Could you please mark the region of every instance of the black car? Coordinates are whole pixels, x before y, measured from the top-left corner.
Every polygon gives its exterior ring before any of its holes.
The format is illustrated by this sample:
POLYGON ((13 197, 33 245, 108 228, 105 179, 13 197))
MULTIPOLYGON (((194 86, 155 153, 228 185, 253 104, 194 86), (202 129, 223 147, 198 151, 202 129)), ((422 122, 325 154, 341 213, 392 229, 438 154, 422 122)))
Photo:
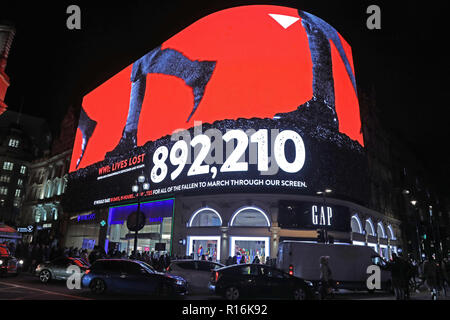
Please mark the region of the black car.
POLYGON ((222 296, 228 300, 236 300, 242 297, 261 298, 275 298, 301 300, 310 299, 313 297, 313 287, 312 283, 291 275, 280 270, 265 265, 257 264, 239 264, 225 267, 212 271, 209 286, 209 290, 214 293, 222 296))
POLYGON ((0 244, 0 276, 7 275, 18 275, 22 268, 23 262, 22 260, 19 260, 10 254, 10 252, 8 248, 5 244, 0 244))
POLYGON ((146 294, 165 297, 171 297, 177 295, 184 295, 187 291, 186 281, 183 278, 166 273, 157 272, 153 267, 141 261, 120 259, 102 259, 96 261, 85 273, 82 279, 83 286, 90 289, 95 294, 101 294, 107 291, 135 294, 146 294))

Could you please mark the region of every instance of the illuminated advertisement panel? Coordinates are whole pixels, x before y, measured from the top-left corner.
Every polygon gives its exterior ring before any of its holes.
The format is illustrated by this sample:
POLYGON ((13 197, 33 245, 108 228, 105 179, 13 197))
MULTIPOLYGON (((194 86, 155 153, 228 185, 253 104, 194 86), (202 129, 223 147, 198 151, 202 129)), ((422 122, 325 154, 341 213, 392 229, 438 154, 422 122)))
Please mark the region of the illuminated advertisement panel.
POLYGON ((209 15, 192 24, 118 73, 84 97, 71 161, 69 185, 66 200, 72 209, 90 208, 135 199, 131 187, 142 172, 147 178, 151 188, 141 195, 148 197, 165 197, 183 193, 242 192, 276 192, 313 193, 322 188, 333 188, 337 193, 361 200, 366 196, 366 169, 356 84, 351 48, 336 30, 318 17, 300 10, 277 6, 260 5, 231 8, 209 15))

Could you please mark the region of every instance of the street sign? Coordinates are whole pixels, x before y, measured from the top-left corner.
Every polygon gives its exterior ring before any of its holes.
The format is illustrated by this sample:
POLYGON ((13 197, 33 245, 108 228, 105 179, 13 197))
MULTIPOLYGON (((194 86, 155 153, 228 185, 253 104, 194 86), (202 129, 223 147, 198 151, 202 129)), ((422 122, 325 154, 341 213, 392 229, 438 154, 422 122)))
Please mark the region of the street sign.
POLYGON ((127 221, 127 227, 130 231, 134 231, 135 232, 141 230, 145 225, 145 217, 144 213, 140 212, 134 211, 128 216, 127 221))

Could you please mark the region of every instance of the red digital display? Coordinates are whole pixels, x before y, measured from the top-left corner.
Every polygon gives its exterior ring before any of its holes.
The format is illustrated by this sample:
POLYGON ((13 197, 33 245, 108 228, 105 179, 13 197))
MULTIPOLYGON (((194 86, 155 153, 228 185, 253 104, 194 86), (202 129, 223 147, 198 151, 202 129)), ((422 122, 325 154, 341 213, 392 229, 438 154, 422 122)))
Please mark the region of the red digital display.
MULTIPOLYGON (((311 16, 302 16, 297 9, 275 6, 259 5, 233 8, 214 13, 199 20, 163 43, 156 53, 160 54, 167 67, 156 67, 147 73, 137 71, 145 85, 145 92, 136 128, 136 146, 142 146, 148 141, 154 141, 181 128, 192 128, 195 122, 210 123, 219 120, 245 118, 272 118, 277 114, 293 111, 313 97, 314 62, 311 49, 312 42, 305 23, 314 24, 316 20, 307 21, 311 16), (190 68, 209 68, 208 77, 191 78, 190 68), (179 59, 188 66, 181 70, 167 71, 172 59, 179 59)), ((133 83, 136 79, 136 73, 132 73, 134 65, 130 65, 84 97, 82 107, 87 116, 94 125, 88 135, 79 128, 76 135, 70 168, 71 172, 104 160, 107 153, 113 150, 120 142, 130 114, 130 98, 133 83), (83 155, 83 137, 85 142, 83 155)), ((357 99, 351 48, 337 32, 337 37, 328 39, 331 55, 335 110, 339 124, 339 131, 363 145, 359 107, 357 99)), ((319 18, 316 26, 323 26, 319 18)), ((324 34, 329 31, 325 25, 324 34)))

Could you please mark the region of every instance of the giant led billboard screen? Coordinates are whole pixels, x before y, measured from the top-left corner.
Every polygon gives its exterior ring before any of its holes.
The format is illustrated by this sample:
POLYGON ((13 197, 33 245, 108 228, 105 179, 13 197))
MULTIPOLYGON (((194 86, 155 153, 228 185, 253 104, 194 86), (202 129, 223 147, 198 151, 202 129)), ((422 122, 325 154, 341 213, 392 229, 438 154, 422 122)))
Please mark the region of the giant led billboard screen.
POLYGON ((337 193, 360 199, 365 197, 366 169, 356 84, 351 47, 334 28, 316 16, 297 9, 277 6, 259 5, 232 8, 214 13, 197 21, 152 50, 105 82, 84 97, 71 161, 69 187, 66 199, 72 209, 90 208, 134 199, 131 187, 139 174, 144 173, 151 184, 145 196, 172 196, 178 193, 243 192, 277 192, 312 193, 324 187, 333 188, 337 193))

